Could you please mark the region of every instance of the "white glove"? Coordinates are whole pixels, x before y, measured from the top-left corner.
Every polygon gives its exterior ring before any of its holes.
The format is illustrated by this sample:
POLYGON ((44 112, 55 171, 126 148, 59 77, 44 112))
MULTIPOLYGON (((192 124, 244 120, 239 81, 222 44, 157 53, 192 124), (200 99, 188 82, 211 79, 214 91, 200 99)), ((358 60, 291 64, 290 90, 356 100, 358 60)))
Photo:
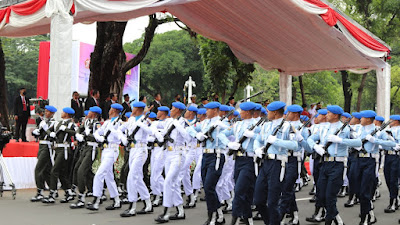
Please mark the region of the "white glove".
POLYGON ((97 141, 101 143, 103 143, 105 140, 104 136, 98 135, 100 134, 95 133, 94 136, 97 141))
POLYGON ((234 150, 238 150, 241 146, 241 144, 237 142, 232 142, 228 143, 228 148, 234 150))
POLYGON ((330 135, 327 137, 327 141, 329 142, 338 143, 342 143, 343 141, 343 139, 336 135, 330 135))
POLYGON ((76 140, 80 142, 83 142, 84 140, 84 136, 81 134, 77 133, 76 135, 75 133, 76 140))
POLYGON ((364 138, 367 140, 372 143, 376 142, 375 141, 375 137, 374 137, 369 134, 364 138))
POLYGON ((157 137, 158 142, 164 142, 164 138, 161 134, 161 133, 157 131, 155 134, 156 139, 157 137))
POLYGON ((176 128, 178 129, 182 127, 182 126, 178 120, 174 119, 173 124, 175 127, 176 128))
POLYGON ((295 133, 295 137, 296 141, 300 142, 304 140, 303 136, 302 136, 300 131, 299 131, 295 133))
POLYGON ((267 143, 273 144, 277 139, 277 137, 275 136, 270 135, 267 139, 267 143))
POLYGON ((362 150, 362 146, 358 147, 353 148, 356 149, 358 151, 362 150))
POLYGON ((379 131, 375 134, 376 137, 380 137, 382 133, 383 132, 379 131))
POLYGON ((155 137, 153 136, 149 136, 147 140, 149 141, 147 142, 153 143, 151 142, 155 142, 155 137))
POLYGON ((39 129, 36 129, 32 131, 33 134, 38 136, 39 134, 40 136, 40 132, 39 129))
POLYGON ((48 129, 48 124, 45 122, 43 122, 41 128, 42 126, 43 130, 47 131, 48 129))
POLYGON ((223 129, 229 128, 228 127, 225 123, 220 120, 217 120, 214 125, 223 129))
POLYGON ((398 151, 399 149, 400 151, 400 144, 395 144, 397 145, 393 148, 398 151))
POLYGON ((128 145, 128 141, 126 136, 122 134, 123 135, 119 135, 119 137, 123 146, 127 146, 128 145))
POLYGON ((64 129, 68 128, 64 125, 61 125, 59 129, 59 130, 64 131, 66 130, 64 129))
POLYGON ((52 138, 55 138, 56 136, 55 132, 52 132, 48 135, 52 138))
POLYGON ((321 156, 323 156, 325 153, 325 151, 322 145, 316 145, 318 144, 314 145, 314 150, 321 156))
POLYGON ((202 133, 197 133, 196 135, 196 139, 200 141, 203 141, 207 136, 202 133))
POLYGON ((259 158, 263 158, 264 150, 264 149, 262 146, 261 148, 257 148, 255 151, 255 155, 259 158))
POLYGON ((145 123, 141 122, 140 122, 136 125, 143 129, 144 128, 148 127, 145 123))
POLYGON ((253 131, 247 130, 243 133, 243 137, 244 136, 248 138, 253 138, 255 134, 253 131))

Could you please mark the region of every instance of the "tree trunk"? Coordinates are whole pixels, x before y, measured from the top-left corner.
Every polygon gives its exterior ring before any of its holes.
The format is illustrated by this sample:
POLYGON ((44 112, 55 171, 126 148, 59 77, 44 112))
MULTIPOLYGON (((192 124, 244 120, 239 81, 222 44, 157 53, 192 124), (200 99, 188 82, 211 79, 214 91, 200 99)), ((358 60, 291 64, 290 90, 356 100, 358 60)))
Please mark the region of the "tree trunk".
POLYGON ((8 111, 7 102, 7 87, 5 79, 5 62, 1 39, 0 41, 0 105, 2 105, 2 107, 0 107, 0 112, 2 116, 1 115, 0 121, 2 124, 4 126, 8 128, 9 128, 8 111))
POLYGON ((121 97, 125 80, 125 76, 121 74, 121 69, 126 60, 126 57, 123 48, 122 38, 124 33, 127 22, 97 22, 97 36, 95 48, 91 55, 90 70, 91 72, 89 82, 89 90, 96 89, 100 90, 100 96, 101 100, 105 100, 110 93, 116 93, 121 97))
POLYGON ((305 94, 304 89, 302 78, 302 76, 297 77, 299 78, 299 84, 301 93, 302 103, 302 104, 306 104, 305 94))
POLYGON ((357 106, 357 111, 360 111, 361 109, 361 107, 362 95, 365 84, 366 79, 367 77, 367 73, 365 73, 364 75, 363 73, 362 79, 360 85, 358 89, 358 93, 357 106))
POLYGON ((340 71, 342 78, 342 82, 344 97, 344 111, 350 113, 351 111, 351 104, 352 94, 351 85, 348 78, 348 72, 344 70, 340 71))

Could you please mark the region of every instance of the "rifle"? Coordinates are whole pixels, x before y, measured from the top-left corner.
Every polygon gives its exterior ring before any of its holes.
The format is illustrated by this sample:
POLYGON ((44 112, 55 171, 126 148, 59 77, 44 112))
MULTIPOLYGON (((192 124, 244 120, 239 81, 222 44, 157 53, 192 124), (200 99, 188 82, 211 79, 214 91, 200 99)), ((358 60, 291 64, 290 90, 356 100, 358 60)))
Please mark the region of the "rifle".
MULTIPOLYGON (((252 131, 253 131, 253 130, 264 122, 267 117, 268 116, 265 116, 261 118, 257 123, 253 125, 247 130, 252 131)), ((234 154, 235 152, 240 151, 242 153, 246 152, 244 151, 246 150, 242 148, 242 146, 237 150, 229 149, 228 153, 227 153, 229 156, 234 154)), ((243 136, 242 136, 239 141, 238 143, 241 145, 247 140, 247 137, 243 136)))
POLYGON ((265 90, 261 91, 248 97, 238 101, 236 105, 237 106, 242 102, 243 102, 247 100, 262 94, 265 92, 263 91, 265 90))
MULTIPOLYGON (((204 145, 203 146, 205 145, 207 140, 210 140, 212 142, 214 141, 214 137, 213 139, 212 134, 217 127, 218 126, 212 126, 205 134, 206 138, 202 141, 200 142, 204 145)), ((232 110, 227 113, 227 114, 220 118, 220 121, 222 121, 226 118, 227 118, 233 114, 234 112, 234 110, 232 110)))
MULTIPOLYGON (((391 121, 390 120, 386 122, 385 122, 381 125, 379 129, 375 129, 373 132, 372 131, 370 135, 373 136, 377 134, 378 132, 383 130, 388 126, 389 126, 391 121)), ((366 141, 365 137, 363 140, 362 138, 362 150, 360 150, 364 153, 367 153, 364 146, 368 141, 367 139, 366 141)))
MULTIPOLYGON (((122 113, 119 114, 118 118, 114 120, 113 125, 113 126, 120 121, 126 112, 126 110, 125 108, 122 112, 122 113)), ((106 143, 109 135, 111 134, 111 131, 110 128, 104 136, 104 143, 106 143)))
MULTIPOLYGON (((135 129, 132 133, 128 138, 128 143, 134 143, 135 141, 134 137, 139 130, 141 128, 138 126, 137 125, 135 129)), ((140 121, 142 123, 149 117, 150 113, 147 113, 144 118, 140 121)))
MULTIPOLYGON (((323 162, 323 157, 329 157, 328 148, 334 143, 332 142, 326 142, 324 146, 325 153, 324 154, 320 159, 320 162, 323 162)), ((345 122, 334 134, 335 136, 339 134, 348 126, 349 122, 350 121, 345 122)))
MULTIPOLYGON (((168 142, 169 142, 173 143, 174 141, 170 136, 172 132, 175 128, 176 127, 172 124, 169 128, 165 135, 164 136, 164 141, 162 142, 158 142, 158 144, 161 148, 163 146, 168 142)), ((182 117, 183 117, 187 110, 186 108, 177 119, 178 120, 182 117)))
POLYGON ((308 126, 315 117, 317 115, 313 115, 310 119, 303 124, 298 130, 301 131, 303 128, 308 126))
MULTIPOLYGON (((282 120, 280 124, 276 127, 274 131, 271 135, 274 136, 276 136, 279 131, 280 131, 284 124, 289 114, 289 112, 282 120)), ((267 143, 267 144, 264 149, 264 155, 267 155, 268 151, 268 150, 271 146, 272 145, 271 143, 267 143)))

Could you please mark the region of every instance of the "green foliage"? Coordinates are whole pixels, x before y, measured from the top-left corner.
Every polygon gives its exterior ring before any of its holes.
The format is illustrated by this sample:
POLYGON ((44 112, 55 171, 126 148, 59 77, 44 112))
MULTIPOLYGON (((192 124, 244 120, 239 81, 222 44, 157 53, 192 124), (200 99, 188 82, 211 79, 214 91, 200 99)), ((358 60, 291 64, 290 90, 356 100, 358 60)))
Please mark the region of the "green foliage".
MULTIPOLYGON (((141 94, 144 94, 144 90, 148 94, 153 95, 158 92, 162 93, 163 103, 171 103, 177 93, 183 95, 183 86, 190 75, 196 83, 196 87, 194 89, 194 93, 198 95, 204 92, 203 85, 203 77, 204 73, 201 58, 199 54, 199 49, 195 41, 191 40, 189 36, 186 32, 181 30, 182 31, 172 31, 155 35, 148 53, 140 65, 141 80, 140 81, 141 94)), ((140 50, 143 42, 143 37, 130 43, 126 43, 124 46, 124 51, 134 54, 140 50)))
POLYGON ((199 37, 200 52, 203 62, 205 74, 205 78, 211 81, 205 83, 206 89, 218 94, 223 102, 230 96, 234 96, 239 88, 243 88, 253 79, 251 74, 255 69, 253 64, 247 64, 238 60, 226 43, 214 41, 203 37, 199 37))
POLYGON ((3 49, 5 56, 6 76, 8 99, 8 105, 10 113, 12 112, 13 108, 13 103, 14 99, 18 94, 19 88, 23 87, 27 88, 28 96, 29 98, 36 97, 37 77, 37 73, 39 50, 39 45, 41 41, 48 41, 49 37, 46 35, 41 35, 37 36, 22 38, 2 38, 3 49))

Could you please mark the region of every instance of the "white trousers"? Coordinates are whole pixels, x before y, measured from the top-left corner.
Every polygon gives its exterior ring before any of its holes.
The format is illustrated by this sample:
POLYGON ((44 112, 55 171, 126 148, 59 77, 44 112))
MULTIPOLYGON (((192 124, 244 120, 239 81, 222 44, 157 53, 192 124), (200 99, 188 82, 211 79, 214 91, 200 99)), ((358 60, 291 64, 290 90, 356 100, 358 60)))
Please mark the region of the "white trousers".
POLYGON ((118 147, 114 148, 106 148, 102 151, 101 162, 99 167, 94 177, 93 186, 93 195, 96 197, 101 197, 103 192, 104 182, 106 183, 111 198, 114 198, 118 196, 117 186, 115 180, 114 181, 113 165, 116 160, 117 160, 119 153, 118 147))
POLYGON ((165 178, 163 192, 163 207, 174 207, 183 204, 183 200, 181 194, 179 175, 182 168, 183 163, 185 160, 183 153, 183 150, 174 149, 173 151, 166 151, 165 168, 165 178))
POLYGON ((226 154, 225 153, 225 158, 228 159, 226 163, 224 163, 221 175, 217 183, 216 188, 217 195, 220 202, 227 200, 231 198, 230 191, 230 185, 231 179, 233 172, 234 168, 232 167, 232 163, 229 163, 229 160, 226 154))
POLYGON ((144 200, 151 198, 148 190, 143 179, 143 166, 148 157, 147 146, 138 148, 131 148, 129 152, 130 152, 129 159, 129 171, 127 179, 127 186, 128 198, 129 202, 137 202, 138 198, 138 193, 143 201, 144 200))
POLYGON ((193 181, 192 186, 193 184, 193 189, 197 190, 201 189, 202 185, 201 170, 201 165, 203 153, 202 154, 203 148, 201 147, 197 148, 196 149, 196 164, 195 169, 193 173, 193 181))
POLYGON ((162 175, 165 163, 165 158, 163 148, 157 147, 156 146, 153 150, 150 161, 151 168, 150 183, 151 188, 153 193, 153 195, 159 195, 163 192, 164 178, 162 175))
POLYGON ((193 189, 191 179, 191 165, 194 160, 195 160, 196 156, 196 149, 187 148, 189 149, 185 150, 185 160, 183 164, 182 169, 179 176, 182 181, 183 186, 184 190, 186 196, 193 194, 193 189))

